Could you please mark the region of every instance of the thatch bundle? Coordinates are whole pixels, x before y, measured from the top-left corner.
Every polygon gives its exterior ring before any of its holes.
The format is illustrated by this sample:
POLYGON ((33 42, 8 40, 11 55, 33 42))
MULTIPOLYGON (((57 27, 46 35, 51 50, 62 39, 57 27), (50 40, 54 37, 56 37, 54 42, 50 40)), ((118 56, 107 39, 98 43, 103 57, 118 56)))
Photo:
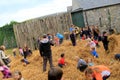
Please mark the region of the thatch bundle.
POLYGON ((69 38, 70 33, 68 32, 64 32, 65 39, 68 40, 69 38))
POLYGON ((109 47, 108 45, 109 52, 113 52, 116 47, 118 46, 118 42, 115 35, 111 35, 108 39, 109 43, 109 47))

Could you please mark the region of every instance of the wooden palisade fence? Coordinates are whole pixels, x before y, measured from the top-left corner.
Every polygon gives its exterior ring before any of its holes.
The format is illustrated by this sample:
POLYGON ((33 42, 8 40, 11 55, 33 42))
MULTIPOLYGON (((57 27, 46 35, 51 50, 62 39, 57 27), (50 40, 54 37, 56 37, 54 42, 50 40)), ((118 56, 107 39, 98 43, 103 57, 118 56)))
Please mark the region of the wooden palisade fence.
POLYGON ((65 13, 60 13, 51 15, 38 18, 30 20, 14 25, 14 31, 17 43, 18 48, 19 47, 23 47, 25 43, 26 44, 33 50, 35 49, 35 42, 37 42, 38 37, 43 35, 44 34, 50 33, 51 34, 57 34, 55 33, 59 32, 63 34, 64 32, 69 30, 69 26, 71 25, 72 21, 71 22, 71 17, 70 13, 64 12, 65 13))

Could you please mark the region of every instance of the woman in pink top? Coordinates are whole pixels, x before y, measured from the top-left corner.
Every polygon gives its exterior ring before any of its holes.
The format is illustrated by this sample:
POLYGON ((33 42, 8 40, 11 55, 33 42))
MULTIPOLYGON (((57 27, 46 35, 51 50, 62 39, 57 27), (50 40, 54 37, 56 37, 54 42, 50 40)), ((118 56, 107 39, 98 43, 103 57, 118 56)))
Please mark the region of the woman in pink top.
POLYGON ((20 46, 19 49, 20 56, 21 54, 23 57, 24 53, 23 55, 23 50, 20 46))
POLYGON ((0 70, 4 76, 3 75, 3 79, 7 78, 11 78, 12 76, 12 75, 8 67, 4 65, 0 62, 0 70))

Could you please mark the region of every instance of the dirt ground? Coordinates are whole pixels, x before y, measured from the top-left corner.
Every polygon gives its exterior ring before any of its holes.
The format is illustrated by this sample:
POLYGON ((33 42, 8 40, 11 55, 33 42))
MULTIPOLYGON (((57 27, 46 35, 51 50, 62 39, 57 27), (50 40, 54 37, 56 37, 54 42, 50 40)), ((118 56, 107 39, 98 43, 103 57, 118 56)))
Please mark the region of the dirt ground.
MULTIPOLYGON (((54 47, 53 45, 52 50, 53 60, 54 66, 57 66, 57 63, 61 53, 65 53, 65 60, 67 63, 67 65, 62 69, 64 72, 63 76, 64 80, 85 80, 85 78, 84 73, 83 73, 76 69, 77 62, 75 60, 75 56, 79 56, 85 59, 92 58, 95 65, 101 65, 101 64, 105 65, 109 67, 112 73, 111 74, 110 78, 107 80, 120 80, 120 62, 114 59, 114 55, 117 53, 120 53, 120 35, 114 36, 116 35, 113 35, 116 39, 118 46, 113 46, 114 48, 114 50, 111 50, 111 52, 109 54, 104 51, 102 43, 100 41, 100 47, 96 49, 99 55, 99 58, 95 59, 93 57, 90 53, 89 51, 89 47, 85 47, 86 41, 81 40, 77 40, 77 46, 74 47, 72 46, 70 41, 64 41, 62 45, 54 47)), ((32 57, 31 55, 28 59, 30 62, 30 64, 26 66, 21 62, 19 61, 23 58, 20 56, 15 57, 17 58, 11 57, 12 60, 11 65, 11 67, 10 68, 12 72, 16 70, 17 70, 21 71, 25 80, 47 80, 47 73, 49 69, 49 63, 47 66, 47 71, 43 73, 42 68, 42 57, 40 55, 38 50, 37 50, 33 52, 32 57)), ((0 80, 1 80, 2 75, 0 72, 0 80)), ((6 79, 9 80, 14 80, 12 79, 6 79)), ((115 45, 114 43, 111 44, 115 45)))

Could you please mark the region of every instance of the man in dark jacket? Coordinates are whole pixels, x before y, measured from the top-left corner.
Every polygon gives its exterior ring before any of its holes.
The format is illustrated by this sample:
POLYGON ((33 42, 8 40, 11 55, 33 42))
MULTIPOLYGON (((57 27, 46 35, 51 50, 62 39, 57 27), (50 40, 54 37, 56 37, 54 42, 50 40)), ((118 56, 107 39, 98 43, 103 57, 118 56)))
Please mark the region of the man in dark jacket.
POLYGON ((108 43, 109 43, 108 39, 107 32, 104 31, 103 34, 102 41, 105 51, 109 50, 108 49, 108 43))
POLYGON ((76 39, 75 32, 73 30, 71 34, 70 33, 70 38, 73 46, 76 46, 76 39))
POLYGON ((49 60, 50 67, 53 67, 52 58, 52 57, 51 44, 53 47, 54 44, 48 40, 47 35, 43 35, 43 39, 40 41, 39 46, 40 55, 43 57, 43 72, 47 70, 46 69, 47 61, 49 60))

